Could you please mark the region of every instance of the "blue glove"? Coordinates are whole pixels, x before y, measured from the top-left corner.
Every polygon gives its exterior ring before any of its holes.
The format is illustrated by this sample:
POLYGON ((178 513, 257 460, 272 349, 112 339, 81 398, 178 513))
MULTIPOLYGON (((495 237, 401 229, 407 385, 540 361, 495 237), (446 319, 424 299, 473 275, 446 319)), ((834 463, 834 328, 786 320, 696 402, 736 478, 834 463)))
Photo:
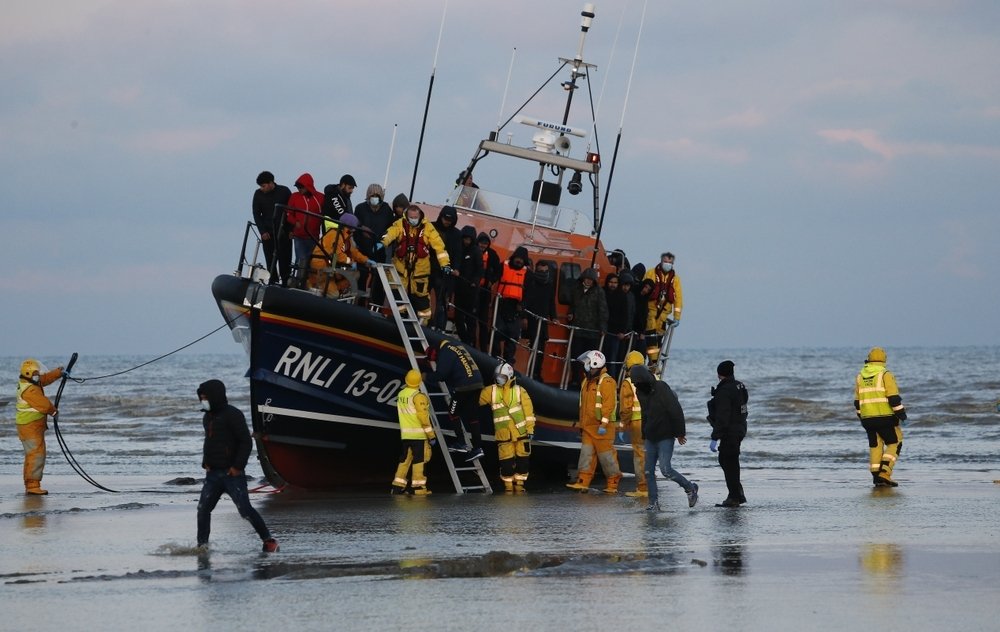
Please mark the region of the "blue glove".
POLYGON ((674 319, 667 319, 666 322, 667 327, 673 328, 679 325, 679 321, 674 319))
POLYGON ((435 439, 430 439, 429 442, 432 447, 435 447, 437 444, 437 440, 435 439))
POLYGON ((375 245, 375 251, 377 251, 384 250, 385 246, 382 242, 377 242, 375 245))
POLYGON ((528 441, 530 442, 533 438, 534 435, 530 433, 526 435, 525 434, 524 440, 528 441))
POLYGON ((605 435, 607 432, 606 426, 602 425, 597 429, 597 434, 601 436, 605 435))
POLYGON ((623 443, 625 442, 625 433, 623 432, 618 432, 616 435, 618 440, 623 443))
POLYGON ((718 444, 720 442, 716 439, 712 439, 709 444, 709 448, 711 452, 717 452, 718 450, 718 444))
POLYGON ((369 258, 366 263, 366 264, 369 268, 373 268, 376 267, 377 263, 373 258, 369 258))

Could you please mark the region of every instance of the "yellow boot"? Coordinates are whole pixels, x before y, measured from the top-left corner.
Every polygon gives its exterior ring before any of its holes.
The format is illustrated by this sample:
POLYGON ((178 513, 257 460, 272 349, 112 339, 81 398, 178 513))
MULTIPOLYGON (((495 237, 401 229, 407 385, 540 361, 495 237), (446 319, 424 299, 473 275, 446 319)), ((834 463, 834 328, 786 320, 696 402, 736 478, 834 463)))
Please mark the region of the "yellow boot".
POLYGON ((48 491, 40 487, 40 481, 34 480, 26 480, 25 483, 25 493, 29 495, 47 495, 48 491))

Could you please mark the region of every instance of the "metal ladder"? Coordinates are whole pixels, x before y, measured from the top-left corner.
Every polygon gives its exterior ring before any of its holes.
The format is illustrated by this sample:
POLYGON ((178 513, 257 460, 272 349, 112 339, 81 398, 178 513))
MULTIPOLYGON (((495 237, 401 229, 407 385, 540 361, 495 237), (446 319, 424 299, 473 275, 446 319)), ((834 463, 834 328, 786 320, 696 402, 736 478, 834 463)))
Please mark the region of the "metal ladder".
MULTIPOLYGON (((386 300, 397 326, 412 369, 420 371, 418 360, 425 360, 432 368, 436 369, 436 363, 429 360, 424 353, 428 343, 405 288, 395 267, 391 264, 377 264, 374 268, 385 290, 386 300)), ((436 390, 432 391, 425 383, 421 382, 420 390, 427 396, 430 403, 430 419, 439 447, 449 471, 456 493, 483 492, 491 495, 492 489, 487 476, 479 460, 472 460, 469 465, 456 466, 449 451, 441 425, 441 420, 450 414, 450 397, 447 386, 444 382, 438 382, 436 390), (472 484, 465 484, 462 480, 461 473, 474 472, 479 481, 472 484)), ((469 445, 468 438, 463 436, 457 438, 469 445)), ((462 435, 466 434, 464 426, 462 426, 462 435)))

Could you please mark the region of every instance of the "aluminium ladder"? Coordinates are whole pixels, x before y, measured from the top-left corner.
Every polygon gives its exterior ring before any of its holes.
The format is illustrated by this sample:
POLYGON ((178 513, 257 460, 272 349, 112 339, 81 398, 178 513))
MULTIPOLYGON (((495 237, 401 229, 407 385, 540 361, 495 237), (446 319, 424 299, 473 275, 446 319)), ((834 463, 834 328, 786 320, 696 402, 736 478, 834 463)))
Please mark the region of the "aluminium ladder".
MULTIPOLYGON (((419 360, 423 360, 436 370, 436 363, 429 360, 425 354, 428 342, 398 272, 392 264, 376 264, 375 269, 385 291, 386 301, 396 323, 411 367, 420 372, 419 360)), ((469 461, 470 465, 456 466, 447 445, 440 421, 450 413, 450 397, 447 385, 443 382, 437 383, 437 389, 432 392, 422 380, 420 390, 427 396, 430 403, 430 419, 439 447, 449 471, 456 493, 483 492, 491 495, 492 488, 479 459, 469 461), (478 478, 478 483, 464 484, 460 474, 474 471, 478 478)), ((458 436, 458 439, 468 444, 467 437, 458 436)), ((466 434, 464 425, 460 425, 463 435, 466 434)))

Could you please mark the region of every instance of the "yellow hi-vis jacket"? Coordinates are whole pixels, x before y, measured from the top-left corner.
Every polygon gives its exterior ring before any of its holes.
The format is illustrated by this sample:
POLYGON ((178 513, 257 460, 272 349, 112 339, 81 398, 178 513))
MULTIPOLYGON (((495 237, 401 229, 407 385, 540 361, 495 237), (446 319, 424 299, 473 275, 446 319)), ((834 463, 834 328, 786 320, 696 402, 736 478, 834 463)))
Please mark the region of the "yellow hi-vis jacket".
POLYGON ((615 420, 617 404, 617 386, 614 378, 608 374, 606 369, 602 369, 598 378, 585 378, 580 388, 580 423, 583 427, 609 423, 615 420))
POLYGON ((626 377, 623 381, 619 391, 619 418, 622 424, 626 424, 637 421, 641 421, 642 417, 642 413, 640 403, 636 395, 635 386, 630 377, 626 377))
POLYGON ((855 391, 855 406, 862 419, 898 417, 905 420, 905 413, 893 374, 887 370, 882 362, 865 363, 863 368, 856 378, 855 391))
POLYGON ((38 385, 22 377, 18 382, 16 395, 15 416, 15 424, 20 425, 25 425, 44 418, 48 415, 55 413, 56 409, 50 400, 46 397, 42 388, 54 382, 62 376, 62 370, 58 368, 40 375, 38 385))
POLYGON ((485 387, 481 392, 479 403, 483 405, 491 405, 495 430, 509 429, 512 437, 517 438, 534 433, 535 419, 532 402, 527 392, 521 387, 510 381, 502 387, 495 385, 485 387))
POLYGON ((402 440, 428 440, 434 438, 434 432, 430 422, 429 411, 429 399, 418 389, 410 387, 405 387, 397 394, 397 408, 402 440))

